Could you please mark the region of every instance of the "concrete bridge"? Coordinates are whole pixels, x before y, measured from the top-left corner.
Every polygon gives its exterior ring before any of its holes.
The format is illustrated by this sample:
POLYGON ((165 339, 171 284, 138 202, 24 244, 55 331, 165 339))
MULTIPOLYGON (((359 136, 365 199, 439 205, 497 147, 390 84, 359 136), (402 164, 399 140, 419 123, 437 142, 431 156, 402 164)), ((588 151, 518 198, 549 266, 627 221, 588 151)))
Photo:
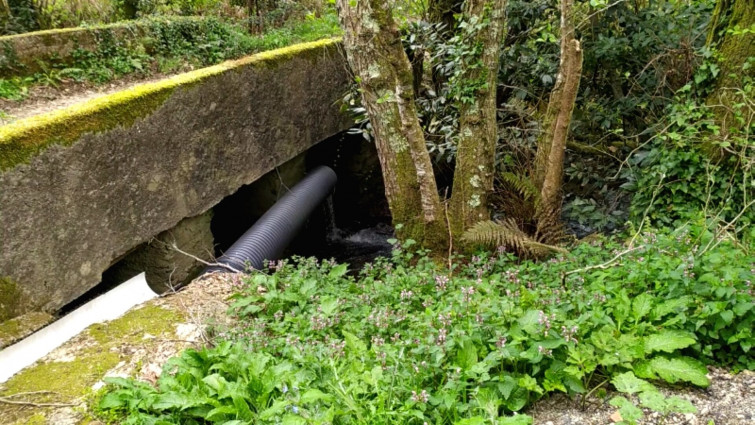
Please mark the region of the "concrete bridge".
MULTIPOLYGON (((208 219, 214 205, 244 185, 249 184, 324 139, 349 127, 350 120, 339 112, 340 99, 347 89, 349 78, 337 40, 326 40, 258 54, 109 95, 79 106, 16 122, 0 129, 0 321, 34 311, 54 312, 98 284, 104 271, 138 247, 156 238, 165 241, 191 240, 185 249, 203 258, 213 248, 208 219)), ((188 266, 174 265, 177 280, 188 266)))

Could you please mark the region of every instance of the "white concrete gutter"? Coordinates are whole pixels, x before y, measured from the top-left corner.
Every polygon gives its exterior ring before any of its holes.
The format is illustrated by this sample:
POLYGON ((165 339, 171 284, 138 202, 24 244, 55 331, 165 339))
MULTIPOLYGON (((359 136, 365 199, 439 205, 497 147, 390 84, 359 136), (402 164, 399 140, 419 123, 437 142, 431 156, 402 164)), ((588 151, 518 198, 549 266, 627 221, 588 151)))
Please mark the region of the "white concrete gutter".
POLYGON ((31 365, 93 324, 118 318, 133 307, 158 296, 148 285, 143 272, 106 293, 90 301, 67 315, 19 342, 0 351, 0 383, 4 382, 26 367, 31 365))

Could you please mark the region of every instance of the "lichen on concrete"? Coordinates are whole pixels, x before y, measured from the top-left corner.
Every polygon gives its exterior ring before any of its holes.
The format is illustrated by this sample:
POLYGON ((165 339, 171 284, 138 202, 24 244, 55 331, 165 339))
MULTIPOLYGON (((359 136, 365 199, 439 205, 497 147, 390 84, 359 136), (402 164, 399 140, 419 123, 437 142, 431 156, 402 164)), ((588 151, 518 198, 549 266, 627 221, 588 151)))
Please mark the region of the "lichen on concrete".
POLYGON ((27 336, 48 324, 54 319, 52 315, 42 312, 30 312, 20 316, 0 323, 0 349, 9 345, 27 336))
MULTIPOLYGON (((93 325, 73 340, 55 351, 36 364, 22 371, 0 386, 0 396, 6 397, 21 394, 33 396, 36 403, 60 403, 77 405, 84 402, 93 392, 93 386, 117 366, 131 361, 130 357, 138 349, 144 349, 161 341, 174 339, 176 327, 183 319, 181 312, 152 304, 148 304, 139 308, 133 309, 121 317, 112 321, 93 325)), ((11 421, 6 423, 32 423, 37 420, 41 423, 51 423, 46 419, 51 410, 42 408, 29 408, 19 409, 13 406, 0 406, 0 419, 11 421)))
POLYGON ((2 322, 16 316, 20 310, 19 302, 22 295, 17 283, 9 277, 0 276, 0 322, 2 322))

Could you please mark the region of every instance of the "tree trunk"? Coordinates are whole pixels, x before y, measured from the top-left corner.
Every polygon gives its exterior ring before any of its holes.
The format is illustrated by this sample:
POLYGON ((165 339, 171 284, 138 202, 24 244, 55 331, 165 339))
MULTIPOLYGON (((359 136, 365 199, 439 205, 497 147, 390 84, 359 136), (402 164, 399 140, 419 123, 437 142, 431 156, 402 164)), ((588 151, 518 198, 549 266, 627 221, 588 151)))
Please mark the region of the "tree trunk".
POLYGON ((488 195, 492 190, 495 165, 495 151, 498 138, 496 112, 497 114, 496 94, 500 55, 500 49, 505 33, 505 11, 507 0, 469 0, 465 3, 464 18, 465 22, 475 22, 483 24, 472 37, 471 44, 480 46, 479 53, 465 60, 463 73, 459 83, 476 88, 474 95, 469 99, 462 99, 459 110, 460 114, 459 121, 460 125, 451 204, 452 215, 451 226, 454 235, 459 235, 474 224, 490 218, 487 199, 488 195))
POLYGON ((572 11, 573 0, 561 0, 561 21, 560 60, 559 71, 555 85, 551 93, 543 124, 543 131, 539 139, 535 163, 535 182, 540 191, 540 197, 536 210, 537 232, 540 239, 549 243, 553 242, 550 237, 555 229, 560 227, 560 219, 562 196, 563 165, 569 127, 578 91, 582 67, 582 52, 579 41, 575 39, 572 11))
POLYGON ((426 248, 440 252, 447 247, 448 235, 444 211, 438 193, 431 162, 419 122, 414 102, 412 68, 402 45, 398 27, 392 16, 394 1, 376 0, 337 0, 337 8, 341 25, 344 30, 344 44, 348 60, 360 88, 363 104, 370 118, 385 183, 386 195, 398 236, 402 239, 414 239, 426 248))
POLYGON ((743 89, 744 75, 755 76, 755 67, 750 67, 748 71, 743 68, 748 59, 755 56, 755 34, 751 29, 755 24, 755 0, 718 0, 712 19, 707 42, 709 46, 717 48, 720 53, 721 58, 719 62, 720 70, 713 92, 708 99, 708 104, 715 108, 715 113, 723 132, 727 132, 732 128, 737 128, 742 125, 733 120, 733 114, 732 107, 737 103, 741 102, 741 97, 737 96, 737 91, 743 89))

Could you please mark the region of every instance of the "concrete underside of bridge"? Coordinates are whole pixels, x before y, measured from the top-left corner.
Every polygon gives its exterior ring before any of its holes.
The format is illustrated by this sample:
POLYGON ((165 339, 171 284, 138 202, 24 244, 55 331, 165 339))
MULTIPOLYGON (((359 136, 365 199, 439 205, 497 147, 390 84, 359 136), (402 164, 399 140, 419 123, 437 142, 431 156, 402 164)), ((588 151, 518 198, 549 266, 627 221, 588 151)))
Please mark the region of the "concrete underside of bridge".
POLYGON ((350 82, 338 41, 328 40, 267 52, 110 95, 83 106, 21 121, 0 129, 0 243, 0 321, 32 311, 54 312, 101 282, 102 273, 136 247, 155 239, 164 244, 188 236, 189 250, 202 257, 207 251, 207 230, 195 226, 209 226, 211 208, 240 187, 253 182, 324 139, 349 127, 350 119, 340 112, 340 101, 350 82), (205 242, 197 243, 194 233, 205 242))

